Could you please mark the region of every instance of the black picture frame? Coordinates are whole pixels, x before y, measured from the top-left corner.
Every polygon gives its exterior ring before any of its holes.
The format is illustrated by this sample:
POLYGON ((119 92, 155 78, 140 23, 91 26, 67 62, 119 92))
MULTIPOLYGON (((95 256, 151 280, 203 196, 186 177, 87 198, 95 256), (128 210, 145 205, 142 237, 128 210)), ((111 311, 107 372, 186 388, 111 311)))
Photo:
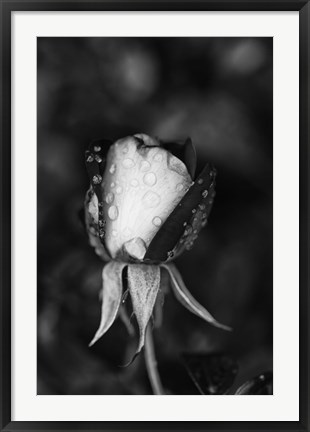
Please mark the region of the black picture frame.
POLYGON ((308 210, 309 196, 309 168, 310 160, 308 151, 309 139, 309 51, 309 33, 310 11, 309 1, 299 0, 246 0, 156 1, 138 0, 132 1, 106 0, 90 1, 50 1, 42 0, 26 1, 0 0, 1 26, 1 114, 0 118, 1 142, 0 150, 1 170, 1 253, 0 267, 1 283, 0 297, 1 313, 1 370, 0 405, 1 431, 52 430, 125 431, 129 430, 158 431, 172 430, 187 431, 193 430, 220 431, 238 430, 267 431, 275 430, 310 431, 309 410, 309 312, 310 308, 309 297, 309 273, 308 269, 309 247, 309 214, 308 210), (268 422, 264 421, 242 422, 153 422, 125 422, 121 421, 109 422, 43 421, 35 422, 11 421, 11 42, 11 13, 15 11, 112 11, 120 11, 290 11, 298 11, 300 43, 299 51, 300 85, 299 93, 300 101, 299 127, 300 135, 299 149, 300 157, 300 229, 299 233, 300 249, 300 362, 299 393, 300 403, 300 420, 295 422, 268 422))

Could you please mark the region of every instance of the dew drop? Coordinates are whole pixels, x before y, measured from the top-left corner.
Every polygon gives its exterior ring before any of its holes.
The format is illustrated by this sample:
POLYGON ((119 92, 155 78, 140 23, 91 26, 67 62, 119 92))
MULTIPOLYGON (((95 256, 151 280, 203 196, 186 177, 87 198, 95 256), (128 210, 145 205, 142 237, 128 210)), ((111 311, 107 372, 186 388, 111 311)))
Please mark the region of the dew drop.
POLYGON ((150 208, 154 208, 158 206, 160 204, 161 200, 160 196, 156 193, 152 191, 148 191, 143 197, 142 200, 145 206, 150 208))
POLYGON ((111 234, 112 234, 113 237, 116 237, 117 235, 117 231, 116 230, 112 230, 111 234))
POLYGON ((147 171, 151 168, 151 164, 148 161, 144 160, 141 163, 140 168, 142 172, 146 172, 147 171))
POLYGON ((100 184, 102 180, 101 174, 100 176, 99 174, 92 177, 94 178, 92 179, 94 184, 100 184))
POLYGON ((135 163, 131 158, 127 158, 123 160, 122 164, 124 168, 130 168, 134 166, 135 164, 135 163))
POLYGON ((124 244, 124 248, 127 253, 134 258, 141 260, 144 256, 146 251, 146 247, 145 243, 139 236, 128 241, 124 244))
POLYGON ((123 190, 124 189, 120 186, 117 186, 116 191, 117 194, 121 194, 123 190))
POLYGON ((89 155, 87 158, 87 162, 90 163, 94 161, 94 156, 93 155, 89 155))
POLYGON ((193 214, 196 213, 196 209, 192 209, 192 212, 193 214))
POLYGON ((184 184, 181 183, 177 184, 175 189, 180 192, 181 191, 183 190, 183 185, 184 184))
POLYGON ((97 152, 101 151, 101 147, 99 146, 94 146, 94 151, 97 152))
POLYGON ((115 183, 113 181, 111 184, 111 188, 114 188, 115 187, 115 183))
POLYGON ((152 186, 156 184, 157 180, 156 175, 152 172, 145 174, 143 178, 144 183, 148 186, 152 186))
POLYGON ((105 199, 107 204, 111 204, 113 202, 114 198, 114 194, 111 192, 107 193, 107 194, 105 199))
POLYGON ((116 165, 114 164, 113 163, 110 167, 109 171, 112 175, 114 173, 116 169, 116 165))
POLYGON ((198 181, 198 185, 199 183, 200 185, 203 183, 203 179, 200 178, 198 181))
POLYGON ((136 187, 140 184, 139 183, 137 179, 132 179, 130 183, 131 186, 136 187))
POLYGON ((109 207, 108 211, 108 215, 111 220, 116 220, 118 216, 118 210, 116 206, 115 205, 111 205, 113 206, 109 207))
POLYGON ((157 217, 154 217, 152 221, 155 226, 159 227, 162 223, 162 222, 161 218, 156 216, 157 217))
POLYGON ((95 158, 96 162, 101 163, 102 161, 102 160, 101 156, 97 155, 95 155, 95 158))
POLYGON ((208 196, 208 190, 204 190, 202 193, 202 197, 205 198, 208 196))

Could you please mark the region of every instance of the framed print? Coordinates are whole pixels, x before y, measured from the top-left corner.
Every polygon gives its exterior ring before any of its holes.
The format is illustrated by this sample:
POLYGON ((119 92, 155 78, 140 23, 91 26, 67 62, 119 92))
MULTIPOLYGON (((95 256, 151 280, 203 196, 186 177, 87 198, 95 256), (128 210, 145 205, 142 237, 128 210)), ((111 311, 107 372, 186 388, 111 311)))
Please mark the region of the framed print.
POLYGON ((2 54, 1 175, 1 430, 257 430, 309 430, 308 253, 308 231, 309 1, 297 1, 107 2, 1 1, 2 54))

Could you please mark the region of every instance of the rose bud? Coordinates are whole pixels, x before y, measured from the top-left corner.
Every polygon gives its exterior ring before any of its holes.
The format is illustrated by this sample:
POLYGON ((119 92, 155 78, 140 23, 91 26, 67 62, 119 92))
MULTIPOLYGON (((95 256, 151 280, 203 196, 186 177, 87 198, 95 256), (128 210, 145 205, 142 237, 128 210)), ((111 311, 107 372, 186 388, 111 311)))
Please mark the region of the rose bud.
POLYGON ((209 163, 195 179, 196 154, 190 138, 182 144, 163 142, 143 134, 138 134, 117 141, 113 144, 104 140, 93 142, 86 154, 86 164, 91 183, 85 202, 85 217, 90 243, 102 259, 109 262, 103 269, 102 313, 100 326, 91 344, 95 343, 111 326, 120 310, 123 291, 123 271, 127 269, 127 280, 133 308, 139 328, 140 338, 137 353, 143 348, 146 327, 152 315, 161 282, 160 266, 167 272, 170 278, 173 291, 180 302, 192 312, 212 324, 225 329, 230 329, 219 323, 191 296, 175 266, 169 262, 186 249, 190 249, 200 230, 207 222, 215 194, 215 170, 209 163))

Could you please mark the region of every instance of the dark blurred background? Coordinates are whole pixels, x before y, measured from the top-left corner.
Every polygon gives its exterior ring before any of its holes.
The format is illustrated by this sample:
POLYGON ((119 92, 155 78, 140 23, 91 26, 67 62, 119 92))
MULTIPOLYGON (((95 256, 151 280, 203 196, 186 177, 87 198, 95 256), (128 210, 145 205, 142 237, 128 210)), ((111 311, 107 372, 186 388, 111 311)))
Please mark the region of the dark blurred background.
POLYGON ((54 38, 38 38, 38 140, 37 144, 38 200, 38 394, 151 394, 142 354, 129 368, 119 368, 134 350, 137 340, 129 336, 121 321, 117 320, 105 336, 90 349, 88 345, 98 327, 100 316, 99 292, 101 285, 102 263, 90 246, 78 216, 89 184, 84 164, 84 151, 90 141, 101 137, 116 139, 133 133, 142 132, 169 140, 191 137, 196 147, 200 164, 211 160, 218 170, 216 199, 207 227, 202 231, 192 250, 183 254, 176 262, 190 291, 218 320, 233 327, 232 333, 213 328, 183 308, 170 293, 165 300, 162 326, 154 332, 159 369, 167 391, 176 394, 195 393, 181 360, 183 353, 225 353, 238 361, 239 369, 234 388, 256 375, 272 369, 273 304, 272 195, 273 189, 272 38, 54 38))

